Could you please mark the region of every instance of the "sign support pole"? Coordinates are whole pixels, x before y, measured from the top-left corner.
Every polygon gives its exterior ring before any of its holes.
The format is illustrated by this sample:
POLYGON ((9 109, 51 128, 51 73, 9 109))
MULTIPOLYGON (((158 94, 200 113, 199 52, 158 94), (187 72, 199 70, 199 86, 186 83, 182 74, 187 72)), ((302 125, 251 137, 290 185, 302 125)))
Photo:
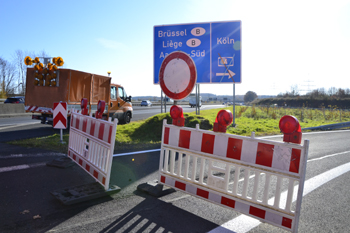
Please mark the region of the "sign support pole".
POLYGON ((200 84, 196 84, 198 85, 198 95, 197 99, 198 97, 197 101, 198 99, 197 103, 198 111, 198 115, 200 115, 200 104, 199 106, 200 100, 200 84))
POLYGON ((65 144, 65 142, 63 140, 63 129, 60 129, 60 142, 61 144, 65 144))
POLYGON ((163 92, 161 89, 161 113, 163 113, 163 92))
POLYGON ((196 115, 198 115, 198 84, 195 85, 196 89, 196 107, 195 105, 196 109, 196 115))
POLYGON ((232 127, 235 127, 236 126, 235 121, 235 84, 233 81, 233 120, 232 127))

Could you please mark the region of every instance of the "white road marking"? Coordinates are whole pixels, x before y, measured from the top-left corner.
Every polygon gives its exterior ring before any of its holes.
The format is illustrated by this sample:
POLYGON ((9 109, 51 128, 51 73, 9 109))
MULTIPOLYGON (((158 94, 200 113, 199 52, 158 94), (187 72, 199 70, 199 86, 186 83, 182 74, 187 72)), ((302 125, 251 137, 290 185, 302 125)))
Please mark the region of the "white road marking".
POLYGON ((2 130, 10 128, 18 127, 26 125, 37 124, 42 123, 40 122, 29 122, 25 123, 14 125, 9 126, 5 127, 0 127, 0 130, 2 130))
MULTIPOLYGON (((337 133, 350 132, 350 130, 336 130, 332 131, 324 131, 310 132, 302 133, 302 135, 317 134, 333 133, 337 133)), ((272 135, 270 136, 256 137, 260 139, 272 138, 279 137, 283 137, 283 134, 278 134, 280 135, 272 135)))
POLYGON ((346 151, 342 152, 329 155, 324 156, 319 158, 310 159, 306 162, 310 162, 319 160, 327 158, 332 157, 339 155, 341 155, 345 154, 350 153, 350 151, 346 151))
POLYGON ((13 166, 8 167, 4 167, 0 168, 0 173, 5 172, 20 170, 31 168, 40 167, 40 166, 44 166, 47 164, 45 163, 36 163, 34 164, 25 164, 13 166))
MULTIPOLYGON (((325 172, 307 180, 304 184, 303 196, 304 196, 311 192, 330 181, 344 174, 345 173, 350 171, 350 162, 342 165, 325 172)), ((259 220, 245 215, 241 215, 237 217, 210 231, 209 233, 217 233, 230 232, 243 233, 247 232, 261 224, 259 220)), ((280 203, 284 201, 287 197, 287 190, 281 194, 281 199, 280 203)), ((293 203, 296 199, 296 195, 294 192, 293 199, 293 203)), ((269 203, 274 201, 274 197, 268 200, 269 203)), ((294 188, 295 192, 297 192, 297 188, 294 188)))
POLYGON ((114 154, 113 157, 123 156, 130 155, 145 153, 154 152, 160 151, 162 149, 153 149, 151 150, 147 150, 134 152, 122 153, 118 154, 114 154))
POLYGON ((58 153, 53 152, 49 153, 45 153, 29 154, 14 154, 2 156, 0 156, 0 160, 3 159, 19 158, 24 157, 35 157, 52 156, 67 156, 67 154, 62 153, 58 153))

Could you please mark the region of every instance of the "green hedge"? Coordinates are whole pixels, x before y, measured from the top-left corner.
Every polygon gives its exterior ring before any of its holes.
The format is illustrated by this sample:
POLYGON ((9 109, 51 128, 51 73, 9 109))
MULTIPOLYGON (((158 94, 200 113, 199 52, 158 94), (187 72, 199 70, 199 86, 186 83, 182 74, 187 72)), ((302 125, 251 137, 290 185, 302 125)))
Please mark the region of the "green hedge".
POLYGON ((318 108, 331 108, 350 109, 350 98, 343 98, 343 99, 331 97, 323 98, 313 98, 301 96, 302 97, 294 97, 278 98, 280 97, 274 98, 258 99, 254 100, 251 104, 259 105, 263 105, 270 106, 276 104, 279 106, 297 107, 318 108))

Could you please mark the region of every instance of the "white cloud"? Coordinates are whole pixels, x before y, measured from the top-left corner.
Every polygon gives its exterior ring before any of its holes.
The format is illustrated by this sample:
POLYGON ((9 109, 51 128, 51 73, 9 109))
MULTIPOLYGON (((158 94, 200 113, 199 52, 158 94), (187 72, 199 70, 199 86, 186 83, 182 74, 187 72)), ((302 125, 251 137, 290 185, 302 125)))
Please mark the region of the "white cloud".
POLYGON ((97 41, 104 47, 109 49, 120 50, 127 50, 127 46, 124 44, 117 41, 101 38, 97 38, 97 41))

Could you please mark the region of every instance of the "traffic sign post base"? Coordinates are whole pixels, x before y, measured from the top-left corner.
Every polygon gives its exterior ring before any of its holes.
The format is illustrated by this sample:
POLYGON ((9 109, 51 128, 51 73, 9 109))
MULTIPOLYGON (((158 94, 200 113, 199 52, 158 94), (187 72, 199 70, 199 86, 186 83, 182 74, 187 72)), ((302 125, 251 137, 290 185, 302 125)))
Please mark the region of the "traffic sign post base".
POLYGON ((137 190, 145 193, 155 197, 159 197, 167 195, 171 193, 176 192, 176 190, 168 187, 164 189, 164 185, 163 184, 159 184, 157 180, 156 180, 145 183, 143 183, 137 186, 137 190))
POLYGON ((97 182, 93 182, 93 183, 67 188, 62 189, 51 192, 51 194, 59 200, 65 205, 69 205, 79 203, 90 200, 110 195, 118 192, 122 189, 119 187, 114 185, 110 186, 108 190, 105 190, 104 187, 97 182))

